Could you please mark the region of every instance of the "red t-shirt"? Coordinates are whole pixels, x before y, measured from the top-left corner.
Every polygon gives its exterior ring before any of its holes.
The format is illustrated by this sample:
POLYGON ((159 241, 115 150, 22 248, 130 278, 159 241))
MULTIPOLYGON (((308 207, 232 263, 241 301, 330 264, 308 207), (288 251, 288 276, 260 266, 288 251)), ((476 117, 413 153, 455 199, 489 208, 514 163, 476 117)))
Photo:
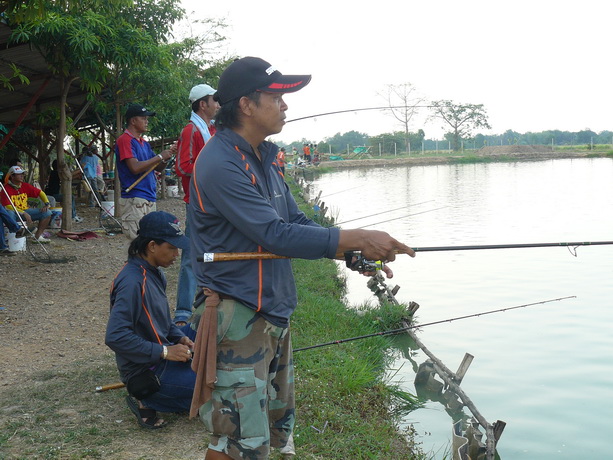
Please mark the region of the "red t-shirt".
POLYGON ((6 184, 5 189, 10 197, 10 202, 5 193, 0 193, 1 202, 4 207, 12 206, 19 212, 23 212, 29 208, 28 202, 28 198, 37 198, 40 196, 41 190, 28 183, 23 182, 18 190, 10 184, 6 184))

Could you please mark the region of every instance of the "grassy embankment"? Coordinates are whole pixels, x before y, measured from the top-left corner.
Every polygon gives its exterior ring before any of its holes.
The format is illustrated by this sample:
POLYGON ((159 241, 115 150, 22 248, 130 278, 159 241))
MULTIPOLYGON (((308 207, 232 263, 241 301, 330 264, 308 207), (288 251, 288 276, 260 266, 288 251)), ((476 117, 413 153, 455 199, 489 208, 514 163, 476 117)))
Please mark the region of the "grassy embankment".
MULTIPOLYGON (((398 433, 396 422, 401 414, 416 407, 412 396, 385 384, 381 375, 390 361, 387 351, 390 343, 383 336, 303 351, 295 353, 297 400, 297 416, 296 441, 299 458, 346 459, 389 459, 424 458, 412 441, 412 434, 398 433)), ((336 264, 329 260, 294 260, 293 264, 299 299, 298 307, 292 319, 293 346, 297 348, 399 327, 400 321, 405 314, 404 307, 389 305, 357 311, 346 308, 341 299, 344 291, 344 282, 339 277, 336 264)), ((302 202, 301 207, 308 215, 313 212, 302 202)))
MULTIPOLYGON (((170 425, 159 431, 146 431, 139 428, 124 403, 125 389, 93 394, 94 386, 117 381, 117 373, 112 354, 101 344, 100 353, 87 356, 71 366, 43 371, 32 369, 21 384, 4 387, 0 395, 0 459, 38 458, 53 459, 102 458, 107 459, 201 459, 208 442, 201 423, 184 415, 164 414, 170 425)), ((297 409, 296 443, 297 459, 398 459, 425 458, 407 437, 397 431, 397 416, 412 407, 412 397, 384 383, 382 376, 390 357, 385 353, 389 343, 383 336, 299 352, 295 354, 297 409)), ((294 268, 299 294, 299 306, 293 319, 293 343, 296 348, 397 327, 404 313, 401 307, 388 306, 373 309, 362 315, 346 308, 341 301, 344 285, 333 262, 328 260, 312 261, 294 260, 294 268)), ((176 273, 169 273, 169 279, 176 278, 176 273)), ((178 271, 178 263, 170 269, 178 271)), ((280 458, 276 453, 271 459, 280 458)))

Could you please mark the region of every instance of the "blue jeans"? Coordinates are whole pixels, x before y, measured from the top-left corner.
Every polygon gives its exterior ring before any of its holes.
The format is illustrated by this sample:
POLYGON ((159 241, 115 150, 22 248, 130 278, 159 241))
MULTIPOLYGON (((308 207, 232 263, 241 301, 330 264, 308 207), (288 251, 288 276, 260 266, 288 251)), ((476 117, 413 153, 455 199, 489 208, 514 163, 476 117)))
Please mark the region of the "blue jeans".
MULTIPOLYGON (((29 208, 24 211, 29 214, 33 222, 34 221, 40 221, 52 216, 55 212, 48 210, 43 212, 38 208, 29 208)), ((17 216, 15 211, 8 211, 16 220, 17 216)))
MULTIPOLYGON (((0 205, 0 219, 4 225, 8 228, 9 232, 16 233, 20 228, 12 214, 3 207, 5 206, 0 205)), ((6 249, 7 247, 6 242, 4 238, 4 231, 1 224, 0 226, 0 249, 6 249)))
MULTIPOLYGON (((155 372, 161 382, 161 386, 160 390, 148 398, 141 400, 145 407, 162 412, 189 412, 195 383, 196 374, 191 368, 191 361, 185 362, 180 362, 164 360, 156 367, 155 372)), ((180 328, 193 342, 197 333, 189 325, 180 328)))
MULTIPOLYGON (((76 212, 75 193, 71 194, 72 198, 72 218, 73 220, 76 216, 76 212)), ((56 195, 52 195, 56 200, 58 202, 62 202, 63 204, 63 196, 62 194, 58 194, 56 195)))
MULTIPOLYGON (((191 252, 191 248, 182 250, 180 267, 178 279, 176 308, 174 322, 186 321, 192 316, 192 306, 197 287, 196 279, 192 269, 191 252)), ((189 237, 190 231, 190 227, 189 220, 187 216, 187 208, 186 210, 185 235, 189 237)), ((190 205, 186 204, 186 207, 190 205)))

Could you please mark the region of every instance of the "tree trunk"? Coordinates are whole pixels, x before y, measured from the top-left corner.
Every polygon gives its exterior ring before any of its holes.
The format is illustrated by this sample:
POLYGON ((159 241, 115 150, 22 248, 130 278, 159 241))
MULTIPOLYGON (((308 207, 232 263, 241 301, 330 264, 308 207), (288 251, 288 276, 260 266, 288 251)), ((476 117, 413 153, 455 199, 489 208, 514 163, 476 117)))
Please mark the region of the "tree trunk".
POLYGON ((74 78, 67 81, 66 77, 61 77, 61 81, 60 117, 56 141, 57 166, 60 177, 61 185, 61 192, 63 201, 62 206, 62 230, 72 230, 72 176, 66 162, 64 148, 64 140, 66 136, 66 104, 67 96, 71 83, 74 78))

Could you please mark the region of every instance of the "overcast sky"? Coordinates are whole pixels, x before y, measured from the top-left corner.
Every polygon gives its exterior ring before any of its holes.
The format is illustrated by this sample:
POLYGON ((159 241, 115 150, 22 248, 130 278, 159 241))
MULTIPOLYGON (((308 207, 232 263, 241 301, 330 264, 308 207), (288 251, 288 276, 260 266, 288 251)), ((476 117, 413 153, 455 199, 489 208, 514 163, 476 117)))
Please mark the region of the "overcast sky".
MULTIPOLYGON (((207 2, 200 0, 182 0, 186 10, 195 12, 193 18, 224 17, 229 26, 225 33, 229 40, 224 50, 228 54, 259 56, 286 74, 313 74, 312 82, 301 91, 286 96, 288 119, 333 111, 386 105, 386 85, 411 83, 421 95, 431 100, 449 99, 459 103, 484 104, 493 130, 482 132, 497 134, 510 129, 520 132, 554 129, 577 131, 588 128, 594 131, 612 130, 613 75, 612 70, 613 3, 603 0, 566 1, 537 0, 506 2, 486 0, 404 0, 354 1, 336 0, 300 2, 262 2, 242 0, 207 2)), ((313 142, 354 129, 372 135, 403 129, 392 117, 380 111, 342 114, 289 123, 274 139, 288 142, 305 138, 313 142)), ((428 138, 442 138, 445 131, 439 126, 419 118, 410 130, 424 129, 428 138)))

